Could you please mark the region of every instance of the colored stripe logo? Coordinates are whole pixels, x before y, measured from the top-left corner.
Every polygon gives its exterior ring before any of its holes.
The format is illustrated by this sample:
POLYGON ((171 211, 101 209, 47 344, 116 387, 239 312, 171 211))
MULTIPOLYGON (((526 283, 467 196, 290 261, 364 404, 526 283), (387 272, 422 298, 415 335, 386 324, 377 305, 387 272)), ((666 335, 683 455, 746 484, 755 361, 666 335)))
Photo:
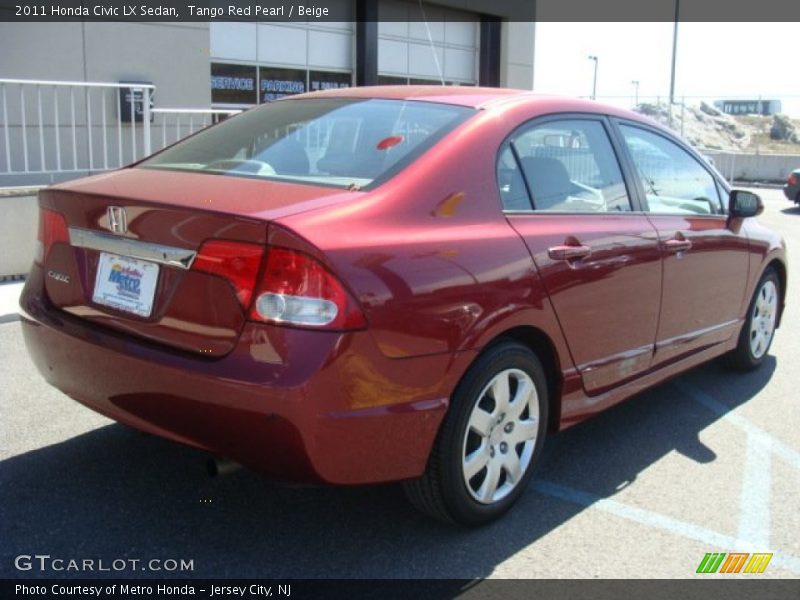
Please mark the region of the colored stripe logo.
POLYGON ((708 574, 720 573, 729 574, 747 573, 748 574, 759 574, 765 571, 773 555, 772 553, 706 553, 696 570, 697 573, 708 574))

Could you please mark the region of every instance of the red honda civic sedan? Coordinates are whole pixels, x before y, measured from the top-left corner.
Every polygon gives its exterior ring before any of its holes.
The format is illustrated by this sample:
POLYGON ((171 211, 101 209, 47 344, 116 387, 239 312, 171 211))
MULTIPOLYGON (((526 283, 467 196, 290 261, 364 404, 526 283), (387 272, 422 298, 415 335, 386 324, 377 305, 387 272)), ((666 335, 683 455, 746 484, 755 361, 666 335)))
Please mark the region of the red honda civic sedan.
POLYGON ((735 367, 752 369, 764 361, 783 310, 787 278, 783 239, 753 219, 763 208, 758 196, 733 190, 703 158, 669 131, 639 115, 592 102, 497 89, 402 86, 338 90, 297 96, 251 110, 203 131, 127 168, 42 190, 38 252, 21 299, 23 332, 30 355, 46 381, 83 404, 124 424, 214 453, 283 481, 352 485, 402 480, 413 504, 433 516, 467 525, 487 522, 505 512, 523 492, 548 436, 703 361, 722 355, 735 367))

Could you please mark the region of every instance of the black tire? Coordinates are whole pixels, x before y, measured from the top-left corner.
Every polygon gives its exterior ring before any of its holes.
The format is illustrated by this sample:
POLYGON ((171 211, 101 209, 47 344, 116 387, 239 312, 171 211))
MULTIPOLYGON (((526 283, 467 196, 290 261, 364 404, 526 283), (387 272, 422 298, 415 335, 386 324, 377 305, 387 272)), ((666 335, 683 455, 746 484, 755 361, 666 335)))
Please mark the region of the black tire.
POLYGON ((468 370, 454 392, 449 409, 434 443, 425 472, 420 478, 404 482, 403 487, 411 503, 423 513, 443 521, 471 526, 487 523, 500 517, 511 507, 524 491, 538 462, 546 436, 549 404, 546 372, 536 355, 523 345, 513 342, 502 342, 488 349, 468 370), (493 382, 499 385, 504 379, 508 382, 510 402, 506 412, 502 412, 488 387, 493 382), (491 453, 486 465, 468 481, 464 472, 467 455, 481 454, 481 461, 491 453), (474 411, 482 416, 492 415, 490 435, 481 435, 469 424, 474 411), (481 491, 498 496, 497 501, 489 497, 480 502, 476 495, 481 491), (508 470, 506 461, 513 465, 511 451, 516 455, 520 468, 508 470), (496 492, 491 492, 490 469, 499 475, 494 477, 496 492), (522 392, 531 384, 535 390, 535 398, 522 392), (517 440, 535 431, 535 439, 517 440), (538 423, 531 417, 538 408, 538 423), (526 408, 518 412, 524 397, 526 408), (519 473, 515 481, 511 474, 515 469, 519 473))
POLYGON ((781 290, 779 277, 774 269, 770 267, 764 272, 755 289, 752 299, 748 306, 746 318, 739 336, 736 348, 724 356, 727 367, 741 371, 748 371, 758 368, 765 360, 774 337, 774 324, 765 348, 754 354, 751 338, 753 334, 753 322, 758 316, 759 311, 756 305, 763 290, 770 284, 775 285, 776 305, 773 321, 776 324, 780 307, 781 290))

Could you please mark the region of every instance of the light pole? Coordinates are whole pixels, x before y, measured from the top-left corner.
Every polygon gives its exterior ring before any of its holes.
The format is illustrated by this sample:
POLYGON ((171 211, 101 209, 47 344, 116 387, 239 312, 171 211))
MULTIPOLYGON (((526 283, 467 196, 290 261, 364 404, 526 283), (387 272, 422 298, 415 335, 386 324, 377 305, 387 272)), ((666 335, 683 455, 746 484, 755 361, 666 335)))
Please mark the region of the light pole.
POLYGON ((637 80, 632 80, 631 82, 634 87, 634 108, 638 107, 639 101, 639 86, 640 82, 637 80))
POLYGON ((591 99, 596 100, 597 75, 598 65, 598 57, 594 55, 590 55, 587 59, 594 61, 594 68, 593 85, 591 99))

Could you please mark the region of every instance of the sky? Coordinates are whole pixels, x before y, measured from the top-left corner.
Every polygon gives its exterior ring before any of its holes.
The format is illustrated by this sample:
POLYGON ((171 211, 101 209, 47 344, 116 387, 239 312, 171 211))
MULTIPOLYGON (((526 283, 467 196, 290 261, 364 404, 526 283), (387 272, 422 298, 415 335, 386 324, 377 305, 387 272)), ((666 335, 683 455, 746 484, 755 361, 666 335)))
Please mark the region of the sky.
MULTIPOLYGON (((594 63, 587 58, 590 54, 598 57, 597 94, 599 100, 628 107, 633 105, 634 85, 630 82, 638 79, 640 102, 660 96, 664 100, 669 94, 673 28, 672 22, 649 23, 639 22, 618 23, 540 22, 536 24, 534 91, 587 97, 591 95, 594 63)), ((680 23, 678 27, 678 48, 676 68, 676 99, 685 96, 687 104, 698 104, 701 99, 781 99, 784 113, 800 118, 800 76, 798 72, 798 23, 784 23, 680 23)))

